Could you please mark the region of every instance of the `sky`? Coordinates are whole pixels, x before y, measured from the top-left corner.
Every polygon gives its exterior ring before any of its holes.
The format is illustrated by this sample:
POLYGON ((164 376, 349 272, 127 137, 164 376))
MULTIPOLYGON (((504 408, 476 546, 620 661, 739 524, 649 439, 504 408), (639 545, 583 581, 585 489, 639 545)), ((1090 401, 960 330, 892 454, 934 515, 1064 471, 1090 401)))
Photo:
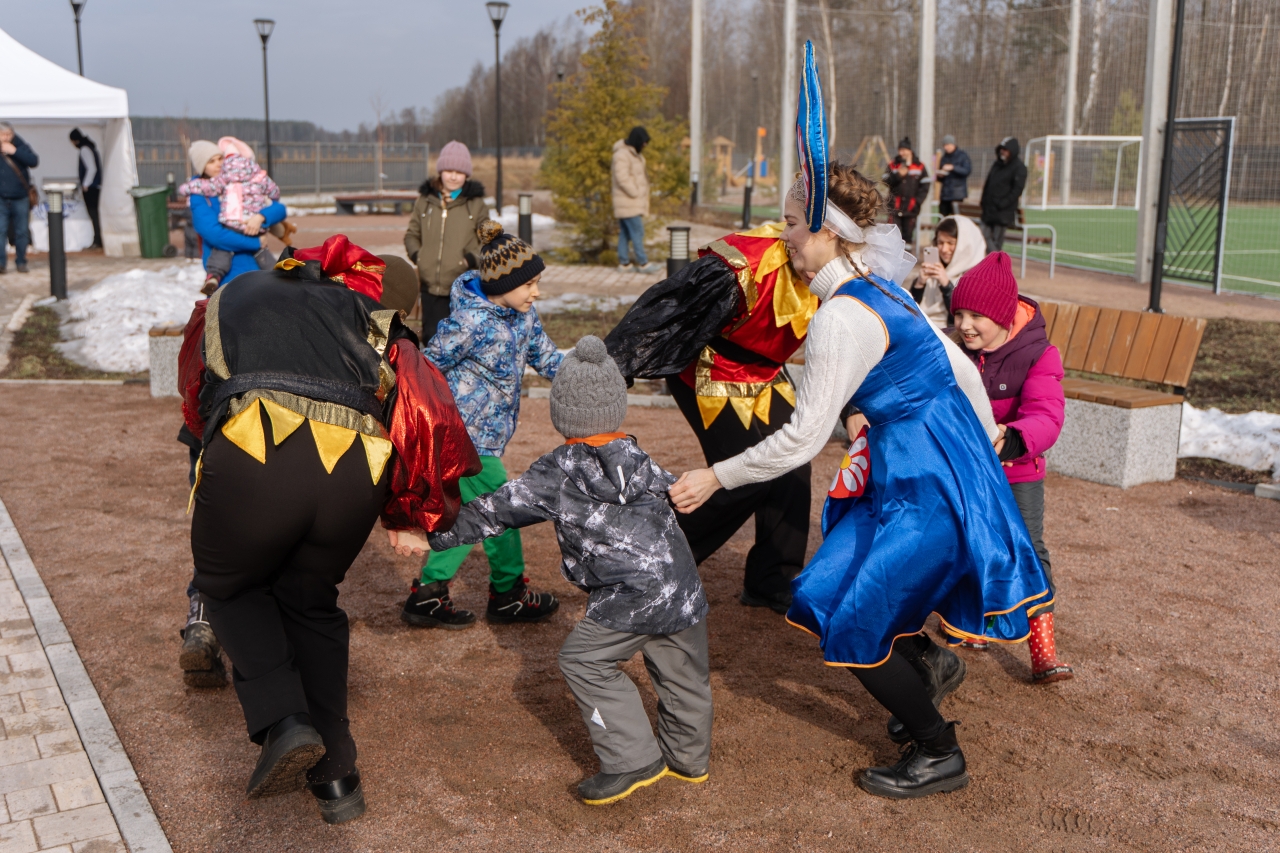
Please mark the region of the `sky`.
MULTIPOLYGON (((252 21, 260 17, 277 21, 269 43, 271 119, 310 120, 330 130, 355 129, 361 122, 374 123, 374 99, 380 97, 385 110, 432 105, 439 94, 465 81, 475 62, 493 62, 493 30, 482 0, 222 0, 213 4, 190 0, 88 0, 81 23, 86 77, 128 90, 131 115, 257 118, 263 113, 261 44, 252 21)), ((30 49, 73 71, 77 69, 74 16, 66 0, 4 1, 0 27, 30 49)), ((501 31, 503 48, 551 23, 565 23, 591 0, 512 0, 501 31)))

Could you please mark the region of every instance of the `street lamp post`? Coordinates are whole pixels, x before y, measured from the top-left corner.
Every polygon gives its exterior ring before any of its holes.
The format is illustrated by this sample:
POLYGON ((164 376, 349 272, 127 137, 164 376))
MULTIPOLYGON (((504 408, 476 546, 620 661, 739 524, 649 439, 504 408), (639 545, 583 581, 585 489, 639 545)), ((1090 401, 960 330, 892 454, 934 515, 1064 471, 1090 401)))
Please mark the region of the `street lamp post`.
POLYGON ((262 43, 263 59, 264 103, 265 124, 264 128, 265 144, 266 172, 270 176, 272 169, 268 78, 267 45, 275 25, 274 19, 255 19, 254 24, 262 43))
POLYGON ((78 67, 80 76, 84 76, 81 40, 81 30, 80 25, 82 12, 88 0, 70 0, 74 15, 76 30, 77 49, 78 67))
POLYGON ((495 129, 496 151, 496 176, 495 199, 499 214, 501 214, 503 199, 502 154, 501 98, 500 77, 500 28, 509 8, 509 3, 502 0, 492 0, 486 3, 486 8, 494 28, 495 38, 495 129))

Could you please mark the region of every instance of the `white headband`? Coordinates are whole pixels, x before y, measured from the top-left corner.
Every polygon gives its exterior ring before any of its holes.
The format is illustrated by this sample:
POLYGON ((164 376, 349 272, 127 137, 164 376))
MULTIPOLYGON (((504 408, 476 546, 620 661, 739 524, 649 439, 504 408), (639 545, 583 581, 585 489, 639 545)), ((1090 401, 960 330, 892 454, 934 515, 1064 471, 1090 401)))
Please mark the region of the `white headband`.
MULTIPOLYGON (((875 274, 900 285, 916 263, 916 258, 908 252, 906 245, 897 226, 890 224, 871 225, 866 228, 860 227, 842 210, 828 198, 823 227, 844 240, 865 246, 861 252, 863 261, 875 274)), ((805 200, 803 178, 798 178, 789 191, 787 196, 803 204, 805 200)))

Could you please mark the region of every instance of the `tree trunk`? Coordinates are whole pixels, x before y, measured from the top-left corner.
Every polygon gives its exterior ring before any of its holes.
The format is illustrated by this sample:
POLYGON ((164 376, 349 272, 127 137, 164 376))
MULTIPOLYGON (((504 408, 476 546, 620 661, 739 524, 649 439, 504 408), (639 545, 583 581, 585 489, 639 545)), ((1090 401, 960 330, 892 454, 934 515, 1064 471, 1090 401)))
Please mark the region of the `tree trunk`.
POLYGON ((1225 116, 1229 99, 1231 84, 1237 8, 1238 0, 1231 0, 1225 63, 1225 74, 1222 95, 1217 112, 1218 116, 1225 116))

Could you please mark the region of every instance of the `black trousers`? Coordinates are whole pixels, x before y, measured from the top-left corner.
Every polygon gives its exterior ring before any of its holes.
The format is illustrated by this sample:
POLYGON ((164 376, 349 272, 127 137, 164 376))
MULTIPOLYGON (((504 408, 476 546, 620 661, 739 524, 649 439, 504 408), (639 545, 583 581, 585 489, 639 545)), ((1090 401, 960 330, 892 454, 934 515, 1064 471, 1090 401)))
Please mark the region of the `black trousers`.
MULTIPOLYGON (((747 555, 743 588, 752 593, 771 596, 790 592, 790 581, 803 569, 809 529, 811 493, 810 464, 806 464, 772 481, 717 492, 702 506, 691 514, 677 514, 678 521, 688 540, 696 560, 699 564, 725 544, 754 513, 756 522, 756 542, 747 555)), ((694 390, 678 377, 668 377, 668 385, 681 411, 699 439, 708 466, 727 459, 760 442, 787 423, 794 409, 778 393, 773 394, 768 426, 753 418, 750 428, 746 430, 728 405, 708 428, 704 429, 694 390)))
POLYGON ((439 322, 450 316, 450 297, 433 295, 423 288, 420 292, 421 297, 422 331, 421 341, 425 345, 434 335, 439 322))
POLYGON ((915 740, 921 742, 931 741, 941 734, 947 723, 934 706, 919 674, 909 660, 917 660, 934 644, 925 634, 918 634, 899 638, 894 642, 889 659, 874 667, 855 667, 849 669, 873 697, 905 726, 915 740))
POLYGON ((94 238, 93 247, 103 247, 99 215, 100 188, 89 188, 82 190, 84 201, 93 226, 94 238))
POLYGON ((944 217, 954 215, 957 211, 957 206, 958 202, 953 200, 941 200, 939 203, 939 212, 944 217))
MULTIPOLYGON (((1011 484, 1014 497, 1031 538, 1034 549, 1039 557, 1050 585, 1050 589, 1056 596, 1056 587, 1052 579, 1050 554, 1043 541, 1045 488, 1043 480, 1011 484)), ((1036 610, 1037 614, 1054 612, 1055 604, 1036 610)))
POLYGON ((294 713, 308 713, 325 743, 326 754, 308 776, 312 783, 344 778, 355 767, 356 751, 347 716, 348 620, 337 600, 339 583, 363 546, 385 500, 387 475, 373 485, 361 440, 357 438, 329 475, 322 467, 310 429, 304 424, 277 447, 267 427, 266 463, 260 463, 218 433, 206 448, 192 525, 195 585, 201 593, 212 629, 233 663, 233 681, 251 739, 259 744, 272 724, 294 713))

